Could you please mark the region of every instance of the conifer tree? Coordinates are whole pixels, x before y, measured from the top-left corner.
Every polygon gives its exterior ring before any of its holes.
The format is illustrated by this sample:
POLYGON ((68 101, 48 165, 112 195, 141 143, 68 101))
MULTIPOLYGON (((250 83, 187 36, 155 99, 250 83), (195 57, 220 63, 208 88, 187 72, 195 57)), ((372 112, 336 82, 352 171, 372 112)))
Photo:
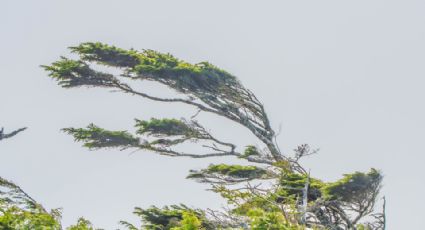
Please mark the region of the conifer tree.
MULTIPOLYGON (((259 143, 253 143, 241 149, 234 144, 217 137, 195 119, 196 115, 188 119, 167 118, 146 120, 134 119, 134 133, 126 130, 109 130, 90 123, 86 128, 64 128, 63 131, 73 136, 75 140, 92 150, 104 148, 137 149, 153 152, 164 156, 200 158, 223 157, 235 157, 252 165, 213 164, 202 170, 190 170, 187 178, 211 185, 214 192, 218 193, 227 201, 231 208, 223 211, 202 210, 190 208, 184 205, 173 205, 166 207, 135 208, 134 214, 140 217, 142 224, 140 228, 126 221, 121 221, 122 226, 130 230, 145 229, 157 230, 162 229, 178 230, 185 229, 274 229, 278 230, 315 229, 359 229, 385 229, 385 200, 383 212, 376 212, 375 208, 382 182, 382 174, 377 170, 347 174, 335 182, 325 182, 312 176, 300 163, 300 159, 317 152, 305 144, 296 148, 293 154, 283 154, 275 141, 275 132, 272 128, 263 104, 259 100, 251 91, 244 87, 236 77, 207 62, 192 64, 181 60, 171 55, 149 50, 137 51, 132 49, 127 50, 104 44, 87 42, 69 49, 80 57, 76 60, 63 57, 50 65, 42 66, 63 88, 96 87, 111 89, 160 102, 188 104, 196 108, 201 112, 211 113, 241 125, 257 137, 259 143), (137 81, 153 81, 166 86, 176 93, 176 97, 166 98, 155 96, 133 88, 131 83, 137 81), (177 147, 188 142, 200 145, 204 148, 205 152, 183 152, 177 147), (121 71, 119 75, 96 70, 94 65, 102 65, 115 68, 121 71), (264 180, 273 181, 273 186, 262 186, 256 182, 264 180), (243 184, 236 189, 234 184, 243 184), (265 148, 258 147, 261 143, 265 148)), ((59 210, 47 211, 18 186, 0 177, 0 229, 62 229, 59 210)), ((66 228, 72 230, 77 229, 86 230, 95 229, 87 219, 80 218, 76 224, 66 228)), ((11 137, 24 130, 25 128, 5 134, 2 128, 0 132, 0 140, 11 137)))
MULTIPOLYGON (((275 141, 275 135, 264 107, 260 100, 233 75, 207 62, 192 64, 171 55, 150 50, 128 50, 96 42, 87 42, 70 48, 71 52, 77 54, 79 58, 75 60, 63 57, 50 65, 43 66, 51 78, 55 79, 62 88, 93 87, 106 88, 160 102, 188 104, 202 112, 211 113, 241 125, 251 132, 265 148, 257 147, 258 143, 254 143, 241 150, 234 144, 215 136, 193 117, 189 119, 178 119, 172 118, 143 120, 135 119, 134 132, 123 130, 109 130, 90 124, 84 128, 63 128, 65 132, 71 135, 85 147, 93 150, 102 148, 139 149, 167 156, 201 158, 232 156, 256 164, 251 166, 219 164, 200 170, 190 170, 188 178, 212 185, 213 191, 221 194, 233 208, 226 212, 207 212, 200 210, 195 211, 186 207, 136 209, 135 213, 141 217, 144 223, 143 229, 177 229, 187 217, 193 222, 202 221, 202 229, 233 228, 274 229, 302 229, 306 228, 327 229, 383 229, 382 217, 379 213, 373 213, 381 186, 382 175, 378 170, 372 169, 368 172, 358 172, 344 175, 342 179, 335 182, 327 183, 310 176, 298 161, 302 158, 315 153, 308 145, 301 145, 295 150, 293 155, 283 154, 275 141), (163 98, 135 89, 131 84, 138 81, 152 81, 166 86, 177 94, 172 98, 163 98), (189 142, 201 145, 206 151, 202 153, 184 152, 178 150, 178 145, 189 142), (275 180, 274 186, 266 188, 251 185, 253 180, 275 180), (120 69, 119 75, 94 69, 95 64, 120 69), (227 186, 237 183, 246 183, 242 189, 234 189, 227 186), (363 221, 368 216, 379 217, 374 223, 363 221)), ((130 229, 138 229, 133 225, 124 221, 122 223, 130 229)))

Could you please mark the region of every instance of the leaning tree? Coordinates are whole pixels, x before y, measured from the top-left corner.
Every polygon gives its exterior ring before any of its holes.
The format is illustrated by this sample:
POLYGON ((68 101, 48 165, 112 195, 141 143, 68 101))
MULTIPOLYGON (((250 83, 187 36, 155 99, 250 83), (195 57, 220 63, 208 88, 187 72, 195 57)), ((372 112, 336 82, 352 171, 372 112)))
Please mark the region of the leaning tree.
MULTIPOLYGON (((43 67, 63 88, 94 87, 105 88, 161 102, 187 104, 203 112, 214 114, 243 126, 257 138, 259 143, 253 143, 241 149, 234 144, 215 136, 196 119, 196 115, 187 119, 178 119, 172 118, 143 120, 135 119, 135 132, 110 130, 91 124, 84 128, 64 128, 63 130, 91 150, 103 148, 134 149, 149 151, 162 155, 175 157, 207 158, 232 156, 244 161, 253 162, 250 166, 219 164, 212 164, 204 169, 190 171, 188 178, 212 185, 212 190, 222 195, 230 205, 230 209, 225 211, 197 210, 181 205, 162 208, 152 207, 147 209, 137 208, 134 213, 143 219, 142 229, 208 229, 231 228, 254 229, 385 229, 385 214, 373 212, 381 186, 382 174, 373 168, 367 173, 359 172, 344 175, 342 179, 334 182, 325 182, 309 175, 309 173, 300 163, 300 158, 316 153, 307 145, 300 145, 291 155, 282 153, 275 140, 276 134, 271 125, 263 104, 249 89, 245 88, 235 76, 207 62, 192 64, 179 59, 171 55, 149 50, 138 51, 133 49, 127 50, 104 44, 87 42, 70 48, 71 52, 78 55, 78 60, 62 57, 57 61, 43 67), (133 84, 138 81, 150 81, 166 86, 175 93, 175 97, 169 98, 153 95, 137 89, 133 84), (204 151, 182 151, 180 147, 187 143, 195 143, 203 147, 204 151), (260 186, 257 182, 261 180, 268 180, 274 183, 270 186, 260 186), (117 69, 118 71, 100 71, 99 65, 117 69), (228 186, 243 183, 242 187, 228 186)), ((120 222, 130 229, 139 229, 133 224, 124 221, 120 222)))

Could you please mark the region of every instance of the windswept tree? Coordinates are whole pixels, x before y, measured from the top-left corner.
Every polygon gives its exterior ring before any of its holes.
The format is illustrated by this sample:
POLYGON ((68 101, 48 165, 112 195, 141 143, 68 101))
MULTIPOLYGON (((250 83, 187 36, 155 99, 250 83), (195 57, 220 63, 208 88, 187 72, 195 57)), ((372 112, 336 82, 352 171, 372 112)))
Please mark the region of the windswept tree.
MULTIPOLYGON (((143 222, 142 229, 208 229, 231 228, 256 229, 303 229, 307 228, 326 229, 384 229, 384 224, 369 223, 376 214, 374 210, 382 180, 382 175, 378 170, 372 169, 368 172, 358 172, 344 175, 342 179, 329 183, 310 176, 308 172, 300 163, 301 158, 316 153, 307 145, 301 145, 291 154, 283 154, 275 141, 276 136, 264 107, 260 100, 233 75, 207 62, 192 64, 170 55, 150 50, 137 51, 133 49, 127 50, 104 44, 87 42, 70 48, 71 52, 77 54, 79 58, 75 60, 63 57, 49 65, 43 66, 51 78, 55 79, 62 88, 93 87, 105 88, 160 102, 188 104, 202 112, 214 114, 244 127, 258 139, 258 143, 253 143, 243 149, 228 141, 217 137, 193 117, 185 119, 172 118, 143 120, 135 119, 133 132, 125 130, 110 130, 91 124, 83 128, 63 128, 65 132, 71 135, 84 146, 92 150, 104 148, 135 149, 149 151, 166 156, 199 158, 224 157, 231 156, 254 164, 246 166, 222 164, 212 165, 202 170, 190 170, 188 178, 212 185, 212 189, 223 196, 231 206, 230 210, 221 212, 194 210, 184 206, 174 206, 161 209, 156 207, 145 209, 137 208, 134 213, 140 216, 143 222), (166 98, 149 94, 136 88, 133 83, 140 81, 150 81, 166 86, 175 93, 176 97, 166 98), (179 150, 179 146, 189 142, 202 146, 204 151, 188 152, 179 150), (273 181, 273 186, 264 187, 252 184, 259 180, 273 181), (98 65, 116 68, 119 74, 99 70, 98 65), (244 183, 243 187, 236 189, 232 184, 244 183)), ((124 221, 121 223, 131 229, 139 229, 130 223, 124 221)))

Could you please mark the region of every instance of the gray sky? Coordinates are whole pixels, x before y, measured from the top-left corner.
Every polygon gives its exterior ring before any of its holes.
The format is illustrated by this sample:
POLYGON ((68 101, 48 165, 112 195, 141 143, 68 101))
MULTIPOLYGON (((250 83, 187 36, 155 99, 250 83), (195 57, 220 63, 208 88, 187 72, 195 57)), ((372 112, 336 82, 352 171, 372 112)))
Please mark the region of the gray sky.
MULTIPOLYGON (((100 126, 111 129, 132 129, 134 118, 147 119, 151 117, 180 117, 193 115, 196 111, 190 107, 173 104, 162 104, 101 89, 82 89, 66 90, 57 86, 39 66, 56 60, 61 55, 68 55, 66 47, 87 41, 101 41, 125 48, 150 49, 171 53, 180 58, 193 62, 207 60, 239 77, 246 86, 254 91, 265 104, 275 129, 281 125, 282 131, 277 140, 284 152, 289 153, 299 144, 306 143, 321 149, 320 154, 307 159, 305 163, 314 176, 328 180, 338 179, 342 174, 374 167, 382 170, 385 176, 382 194, 386 195, 389 229, 416 229, 422 221, 425 187, 423 179, 425 114, 424 97, 425 25, 425 1, 360 0, 356 1, 185 1, 89 1, 85 0, 63 1, 33 1, 3 0, 0 4, 0 96, 1 100, 0 125, 10 130, 27 125, 29 129, 15 138, 2 142, 0 146, 1 164, 0 175, 16 182, 48 208, 64 207, 63 222, 66 226, 76 221, 79 216, 86 216, 98 227, 113 229, 119 220, 135 220, 131 213, 135 206, 161 205, 183 203, 198 207, 219 208, 224 202, 217 195, 205 190, 208 186, 184 179, 189 169, 204 167, 213 162, 234 162, 231 158, 202 160, 168 158, 149 153, 112 150, 89 151, 58 130, 64 127, 81 127, 93 122, 100 126)), ((199 119, 218 135, 241 146, 254 143, 255 139, 248 131, 225 120, 203 113, 199 119)), ((151 93, 163 94, 164 88, 147 85, 151 93)))

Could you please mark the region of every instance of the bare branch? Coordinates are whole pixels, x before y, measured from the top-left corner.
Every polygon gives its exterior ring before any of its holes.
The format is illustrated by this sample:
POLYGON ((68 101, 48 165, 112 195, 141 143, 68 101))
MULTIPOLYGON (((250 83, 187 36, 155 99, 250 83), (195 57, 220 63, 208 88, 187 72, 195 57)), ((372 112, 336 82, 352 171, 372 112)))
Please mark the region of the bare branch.
POLYGON ((9 133, 4 133, 4 128, 1 128, 0 131, 0 141, 4 139, 10 138, 27 129, 27 127, 23 127, 23 128, 18 129, 9 133))

